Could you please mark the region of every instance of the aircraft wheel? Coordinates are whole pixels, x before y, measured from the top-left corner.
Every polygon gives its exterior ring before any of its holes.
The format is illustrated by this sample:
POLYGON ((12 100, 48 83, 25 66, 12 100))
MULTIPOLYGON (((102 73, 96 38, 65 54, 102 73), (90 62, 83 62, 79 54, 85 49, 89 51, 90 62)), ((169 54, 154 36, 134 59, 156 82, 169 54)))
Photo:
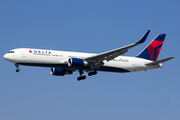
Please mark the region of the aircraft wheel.
POLYGON ((80 81, 81 79, 81 77, 78 77, 77 80, 80 81))
POLYGON ((97 71, 94 71, 93 74, 96 75, 97 73, 97 71))
POLYGON ((81 76, 77 78, 78 81, 86 79, 86 76, 84 75, 85 76, 81 76))
POLYGON ((92 72, 89 72, 88 75, 91 76, 92 74, 92 72))
POLYGON ((97 73, 97 71, 92 71, 94 72, 89 72, 88 75, 90 76, 98 74, 97 73))
POLYGON ((21 69, 16 69, 16 72, 19 72, 20 70, 21 69))
POLYGON ((86 77, 85 75, 83 76, 82 77, 83 80, 87 78, 86 77))

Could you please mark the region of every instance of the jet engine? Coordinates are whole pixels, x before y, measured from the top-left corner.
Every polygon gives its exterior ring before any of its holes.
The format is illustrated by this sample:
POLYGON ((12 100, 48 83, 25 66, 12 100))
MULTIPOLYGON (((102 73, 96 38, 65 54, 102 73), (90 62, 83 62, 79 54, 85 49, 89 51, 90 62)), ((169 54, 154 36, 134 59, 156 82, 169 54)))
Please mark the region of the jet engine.
POLYGON ((80 67, 87 66, 89 64, 87 62, 82 59, 76 58, 69 58, 68 62, 68 66, 71 67, 80 67))
POLYGON ((52 75, 63 76, 69 74, 73 74, 73 72, 62 68, 51 68, 50 74, 51 73, 52 75))

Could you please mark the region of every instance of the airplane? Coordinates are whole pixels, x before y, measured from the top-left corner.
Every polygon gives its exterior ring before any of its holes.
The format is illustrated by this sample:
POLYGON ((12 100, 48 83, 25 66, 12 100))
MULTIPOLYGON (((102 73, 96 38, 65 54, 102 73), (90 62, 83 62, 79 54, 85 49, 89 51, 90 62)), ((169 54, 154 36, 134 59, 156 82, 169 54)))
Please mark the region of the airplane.
POLYGON ((80 75, 77 79, 78 81, 86 79, 84 72, 87 72, 89 76, 96 75, 97 71, 112 72, 122 73, 140 71, 144 70, 145 71, 151 69, 159 68, 163 66, 162 63, 174 58, 176 57, 169 57, 164 59, 158 60, 157 59, 164 41, 166 34, 158 34, 136 57, 124 56, 120 56, 125 54, 131 48, 143 43, 146 39, 150 31, 149 29, 142 37, 140 40, 132 44, 112 50, 98 54, 89 53, 75 52, 64 51, 48 50, 42 49, 22 48, 14 49, 5 54, 4 57, 7 61, 14 63, 16 67, 16 72, 20 72, 19 65, 32 66, 44 67, 48 67, 50 68, 50 72, 52 75, 61 76, 73 74, 73 72, 78 71, 80 75))

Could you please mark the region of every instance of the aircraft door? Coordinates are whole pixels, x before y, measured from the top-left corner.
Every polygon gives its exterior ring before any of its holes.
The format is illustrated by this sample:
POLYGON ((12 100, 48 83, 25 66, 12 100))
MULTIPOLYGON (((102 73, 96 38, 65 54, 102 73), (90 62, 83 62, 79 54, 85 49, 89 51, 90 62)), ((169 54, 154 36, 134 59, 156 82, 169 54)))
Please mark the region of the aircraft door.
POLYGON ((26 55, 25 51, 22 51, 22 57, 26 57, 26 55))

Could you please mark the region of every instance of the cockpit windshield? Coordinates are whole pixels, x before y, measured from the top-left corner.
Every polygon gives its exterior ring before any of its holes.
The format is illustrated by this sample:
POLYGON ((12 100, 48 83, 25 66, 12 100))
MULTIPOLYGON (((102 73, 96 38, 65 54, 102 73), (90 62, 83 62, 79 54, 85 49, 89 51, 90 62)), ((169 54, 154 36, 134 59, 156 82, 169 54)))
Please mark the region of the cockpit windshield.
POLYGON ((15 51, 10 51, 7 53, 15 53, 15 51))

